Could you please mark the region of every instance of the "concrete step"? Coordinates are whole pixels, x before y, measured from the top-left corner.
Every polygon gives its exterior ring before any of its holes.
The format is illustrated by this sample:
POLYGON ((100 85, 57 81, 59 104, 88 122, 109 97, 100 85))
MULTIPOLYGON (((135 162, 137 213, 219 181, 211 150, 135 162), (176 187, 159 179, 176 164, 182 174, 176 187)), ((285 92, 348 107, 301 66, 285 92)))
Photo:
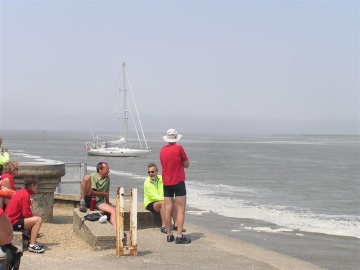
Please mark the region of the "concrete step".
MULTIPOLYGON (((95 249, 101 249, 116 248, 116 230, 109 222, 105 223, 101 223, 97 221, 88 221, 86 220, 82 223, 84 216, 88 213, 97 212, 101 211, 92 211, 88 210, 87 213, 80 212, 78 208, 74 208, 73 213, 73 230, 75 233, 92 247, 95 249)), ((143 206, 138 204, 137 221, 138 229, 155 228, 160 228, 161 224, 161 219, 159 213, 153 213, 148 211, 143 208, 143 206)), ((124 225, 125 231, 129 231, 130 227, 130 215, 129 211, 125 211, 124 220, 124 225)), ((127 203, 125 203, 125 209, 130 209, 127 207, 127 203)))

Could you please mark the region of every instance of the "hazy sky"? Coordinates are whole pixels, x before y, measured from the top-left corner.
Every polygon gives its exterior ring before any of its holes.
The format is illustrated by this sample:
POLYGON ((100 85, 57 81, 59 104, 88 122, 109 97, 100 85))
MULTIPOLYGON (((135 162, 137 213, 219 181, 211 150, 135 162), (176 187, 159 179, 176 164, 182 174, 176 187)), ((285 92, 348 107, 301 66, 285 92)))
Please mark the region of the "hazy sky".
POLYGON ((118 90, 122 84, 121 70, 122 62, 126 61, 127 69, 145 132, 164 132, 171 127, 183 132, 211 132, 333 134, 359 133, 359 1, 130 1, 1 1, 1 59, 0 132, 5 129, 74 130, 89 130, 89 126, 96 127, 104 119, 108 104, 110 93, 118 90))

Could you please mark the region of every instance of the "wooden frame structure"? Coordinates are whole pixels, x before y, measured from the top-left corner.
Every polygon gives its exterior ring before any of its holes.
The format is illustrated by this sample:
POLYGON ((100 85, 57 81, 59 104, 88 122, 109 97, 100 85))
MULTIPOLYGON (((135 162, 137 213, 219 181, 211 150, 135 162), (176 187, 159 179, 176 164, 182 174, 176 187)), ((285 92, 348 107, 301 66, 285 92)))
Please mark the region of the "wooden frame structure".
POLYGON ((117 191, 116 202, 116 253, 117 257, 125 255, 124 252, 125 250, 129 250, 131 256, 137 256, 137 188, 130 188, 130 195, 124 195, 124 187, 119 187, 117 191), (130 245, 127 245, 127 237, 124 231, 125 210, 124 201, 124 196, 130 196, 130 231, 129 229, 130 237, 130 245))

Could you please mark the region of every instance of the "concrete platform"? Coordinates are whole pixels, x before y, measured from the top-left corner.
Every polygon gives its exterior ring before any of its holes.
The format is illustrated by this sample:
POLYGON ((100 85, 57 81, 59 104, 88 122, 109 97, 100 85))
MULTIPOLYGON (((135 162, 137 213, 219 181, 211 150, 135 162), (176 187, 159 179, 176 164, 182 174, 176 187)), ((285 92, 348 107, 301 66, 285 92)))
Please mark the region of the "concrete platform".
MULTIPOLYGON (((76 234, 86 242, 94 249, 103 249, 116 248, 116 231, 110 223, 100 223, 97 221, 84 221, 82 225, 83 226, 79 226, 82 222, 84 216, 88 213, 95 212, 100 212, 98 211, 91 211, 88 209, 87 213, 80 212, 77 206, 73 211, 73 230, 75 234, 76 234)), ((138 205, 137 220, 138 230, 142 229, 155 228, 160 228, 161 224, 161 219, 159 213, 153 213, 145 210, 142 204, 138 205)), ((130 225, 130 215, 129 211, 125 211, 125 217, 124 225, 125 231, 129 231, 130 225)), ((125 202, 125 209, 129 209, 129 202, 125 202)))
MULTIPOLYGON (((87 213, 80 212, 78 208, 73 209, 73 230, 75 234, 76 234, 91 246, 95 249, 99 249, 116 248, 116 232, 112 225, 109 222, 105 223, 100 223, 97 221, 89 221, 85 220, 83 223, 83 218, 87 213)), ((88 213, 95 212, 100 212, 98 211, 88 211, 88 213)))

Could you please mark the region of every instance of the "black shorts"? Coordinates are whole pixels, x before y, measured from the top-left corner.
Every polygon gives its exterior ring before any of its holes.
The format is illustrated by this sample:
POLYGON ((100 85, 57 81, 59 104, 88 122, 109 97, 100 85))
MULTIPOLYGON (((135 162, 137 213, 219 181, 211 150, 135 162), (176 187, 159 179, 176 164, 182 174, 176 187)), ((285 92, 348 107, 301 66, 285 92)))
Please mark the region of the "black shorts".
POLYGON ((153 212, 156 212, 153 205, 154 205, 155 202, 153 202, 149 203, 146 207, 146 210, 153 212))
POLYGON ((164 197, 174 197, 175 194, 175 197, 180 196, 186 196, 186 189, 185 182, 182 182, 176 185, 168 186, 163 185, 164 190, 164 197))
POLYGON ((16 231, 23 231, 24 229, 24 218, 20 218, 13 226, 13 230, 16 231))

